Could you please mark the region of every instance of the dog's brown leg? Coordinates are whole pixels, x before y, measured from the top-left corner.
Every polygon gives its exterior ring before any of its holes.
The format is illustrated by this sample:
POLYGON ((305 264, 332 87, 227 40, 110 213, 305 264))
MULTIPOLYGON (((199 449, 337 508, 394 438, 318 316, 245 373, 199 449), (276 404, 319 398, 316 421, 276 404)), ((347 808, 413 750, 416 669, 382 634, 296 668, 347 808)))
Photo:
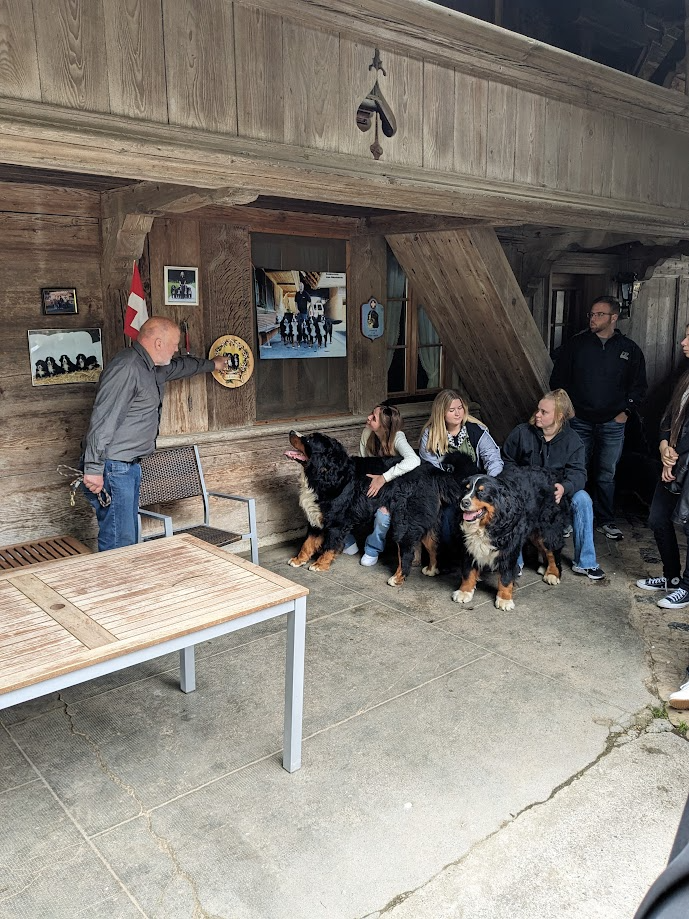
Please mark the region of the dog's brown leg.
POLYGON ((543 581, 552 586, 560 584, 561 572, 556 561, 553 552, 545 547, 542 537, 538 537, 532 540, 537 547, 542 558, 545 558, 545 564, 540 566, 538 571, 543 577, 543 581))
POLYGON ((400 586, 405 582, 405 578, 402 572, 401 552, 398 544, 398 567, 394 574, 387 581, 388 585, 393 586, 400 586))
POLYGON ((477 568, 472 567, 467 576, 463 579, 459 589, 452 594, 452 600, 461 603, 469 603, 473 598, 476 586, 479 579, 479 572, 477 568))
POLYGON ((512 610, 515 606, 513 598, 513 592, 514 586, 513 581, 504 586, 499 579, 497 594, 495 601, 496 608, 506 611, 512 610))
POLYGON ((301 567, 307 562, 318 552, 322 545, 324 538, 322 534, 312 534, 308 535, 299 552, 295 557, 289 559, 288 564, 293 567, 301 567))
POLYGON ((429 556, 429 564, 422 568, 422 574, 433 577, 439 573, 439 569, 437 565, 437 535, 432 532, 425 535, 421 540, 422 544, 428 552, 429 556))
POLYGON ((329 571, 333 561, 337 554, 334 550, 328 550, 321 555, 313 564, 309 566, 309 570, 316 571, 329 571))

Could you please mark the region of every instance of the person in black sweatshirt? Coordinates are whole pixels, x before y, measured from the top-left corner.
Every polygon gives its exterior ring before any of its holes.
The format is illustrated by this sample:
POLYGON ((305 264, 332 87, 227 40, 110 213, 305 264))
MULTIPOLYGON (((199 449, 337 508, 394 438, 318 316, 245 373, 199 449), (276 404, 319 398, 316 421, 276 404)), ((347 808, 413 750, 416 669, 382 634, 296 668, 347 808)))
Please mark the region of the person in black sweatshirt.
POLYGON ((551 389, 563 388, 569 394, 576 414, 569 424, 584 443, 587 465, 594 459, 594 483, 593 506, 599 529, 610 539, 621 539, 623 534, 615 524, 613 506, 616 468, 622 453, 626 420, 633 411, 637 410, 646 393, 647 385, 644 355, 636 343, 616 329, 620 306, 613 297, 596 297, 589 313, 589 329, 577 334, 565 344, 556 358, 550 381, 551 389))

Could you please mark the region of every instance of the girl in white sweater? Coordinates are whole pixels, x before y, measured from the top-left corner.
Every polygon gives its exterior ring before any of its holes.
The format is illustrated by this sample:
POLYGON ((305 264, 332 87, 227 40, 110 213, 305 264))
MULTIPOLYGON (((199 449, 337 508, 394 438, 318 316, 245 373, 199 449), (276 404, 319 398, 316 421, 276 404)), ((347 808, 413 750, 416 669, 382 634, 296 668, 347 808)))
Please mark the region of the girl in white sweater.
MULTIPOLYGON (((376 496, 386 483, 410 471, 420 465, 420 459, 408 442, 402 430, 402 418, 396 406, 377 405, 369 415, 360 440, 360 456, 400 457, 400 461, 382 474, 369 476, 371 483, 367 493, 370 498, 376 496)), ((390 524, 389 510, 385 507, 380 507, 376 513, 373 532, 366 539, 364 552, 359 563, 365 566, 374 566, 377 562, 379 554, 383 549, 390 524)), ((350 535, 343 551, 352 555, 358 551, 354 538, 350 535)))

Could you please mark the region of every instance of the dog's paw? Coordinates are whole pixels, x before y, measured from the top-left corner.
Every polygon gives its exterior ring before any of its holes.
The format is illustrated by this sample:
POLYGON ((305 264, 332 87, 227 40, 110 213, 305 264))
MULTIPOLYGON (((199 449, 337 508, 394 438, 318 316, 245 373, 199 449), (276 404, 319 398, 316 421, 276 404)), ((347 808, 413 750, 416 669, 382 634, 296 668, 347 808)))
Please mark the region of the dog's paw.
POLYGON ((320 560, 317 560, 308 566, 308 570, 313 571, 320 572, 324 572, 330 570, 330 563, 324 563, 320 560))
POLYGON ((555 574, 549 574, 543 573, 543 581, 549 585, 554 586, 560 584, 560 577, 555 574))
POLYGON ((467 591, 463 591, 459 589, 454 591, 452 595, 452 601, 464 604, 471 602, 474 596, 475 590, 467 591))
POLYGON ((300 561, 298 557, 289 558, 288 565, 295 568, 302 567, 305 563, 305 561, 300 561))
POLYGON ((436 566, 425 566, 421 569, 423 574, 430 577, 436 577, 439 573, 439 568, 436 566))
POLYGON ((392 575, 387 581, 388 586, 398 587, 402 586, 406 578, 402 577, 398 579, 396 575, 392 575))
POLYGON ((515 604, 514 600, 500 597, 496 597, 495 602, 495 607, 501 610, 506 611, 510 611, 515 608, 515 604))

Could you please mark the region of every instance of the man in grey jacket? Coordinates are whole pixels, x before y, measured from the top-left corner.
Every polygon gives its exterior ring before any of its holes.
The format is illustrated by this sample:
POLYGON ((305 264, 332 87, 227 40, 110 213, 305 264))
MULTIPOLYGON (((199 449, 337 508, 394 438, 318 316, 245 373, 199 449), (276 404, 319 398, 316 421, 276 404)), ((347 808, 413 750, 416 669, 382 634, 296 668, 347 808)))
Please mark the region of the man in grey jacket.
POLYGON ((213 360, 190 357, 172 357, 179 348, 180 330, 173 320, 163 317, 153 317, 143 324, 132 347, 120 351, 106 367, 101 376, 84 447, 84 485, 88 497, 96 512, 99 526, 98 551, 135 544, 137 540, 137 514, 141 476, 140 459, 154 451, 159 427, 165 382, 227 368, 227 357, 218 357, 213 360))

